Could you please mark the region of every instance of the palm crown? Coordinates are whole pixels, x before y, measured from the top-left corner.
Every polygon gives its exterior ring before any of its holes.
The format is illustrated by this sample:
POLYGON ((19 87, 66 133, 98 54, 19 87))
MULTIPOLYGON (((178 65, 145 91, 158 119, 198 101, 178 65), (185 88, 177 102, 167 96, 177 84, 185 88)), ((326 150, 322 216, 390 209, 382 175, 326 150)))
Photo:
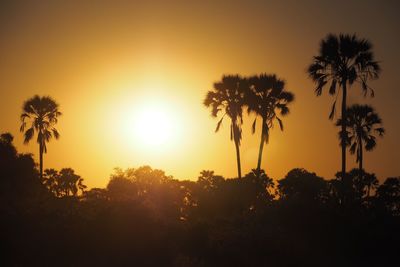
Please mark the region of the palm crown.
MULTIPOLYGON (((374 134, 378 134, 379 136, 383 136, 385 132, 384 128, 381 127, 382 121, 379 116, 371 106, 367 105, 357 105, 353 105, 347 109, 347 115, 345 120, 345 124, 347 128, 347 145, 350 146, 350 150, 351 154, 356 153, 357 156, 356 161, 359 162, 362 156, 362 149, 365 148, 368 152, 376 147, 376 138, 374 134)), ((341 125, 343 119, 339 119, 336 124, 341 125)))
POLYGON ((213 117, 217 117, 220 112, 224 112, 222 116, 218 123, 215 131, 218 132, 223 120, 226 115, 231 119, 231 140, 237 138, 233 141, 237 141, 240 145, 241 135, 241 125, 243 121, 243 107, 245 104, 244 95, 246 88, 246 80, 238 75, 224 75, 221 81, 214 83, 214 90, 208 92, 204 101, 204 105, 212 109, 211 113, 213 117))
MULTIPOLYGON (((375 61, 372 51, 372 45, 367 39, 359 39, 354 35, 341 34, 338 36, 330 34, 320 43, 319 55, 314 57, 314 62, 309 66, 308 71, 310 77, 317 85, 315 91, 317 96, 321 95, 324 87, 329 83, 329 94, 334 95, 338 92, 337 88, 342 87, 346 84, 352 85, 355 82, 359 82, 365 96, 370 90, 371 96, 375 96, 372 88, 368 86, 367 81, 370 79, 376 79, 379 77, 380 67, 377 61, 375 61)), ((332 110, 329 117, 332 119, 334 116, 336 100, 332 106, 332 110)))
MULTIPOLYGON (((285 90, 285 82, 274 75, 263 74, 258 76, 252 76, 249 80, 251 87, 246 97, 249 112, 254 112, 256 115, 262 117, 266 127, 263 127, 263 134, 266 138, 265 141, 268 142, 268 130, 273 126, 274 120, 277 120, 282 131, 283 129, 283 124, 281 119, 277 115, 278 111, 281 116, 286 116, 289 112, 288 104, 294 100, 294 96, 292 93, 285 90)), ((256 125, 256 120, 255 118, 252 128, 254 133, 256 125)))

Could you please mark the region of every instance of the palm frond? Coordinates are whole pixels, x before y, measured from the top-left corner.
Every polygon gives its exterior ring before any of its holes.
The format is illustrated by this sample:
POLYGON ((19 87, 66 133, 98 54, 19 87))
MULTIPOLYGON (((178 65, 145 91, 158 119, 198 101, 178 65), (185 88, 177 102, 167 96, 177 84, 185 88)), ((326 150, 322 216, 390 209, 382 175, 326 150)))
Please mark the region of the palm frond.
POLYGON ((281 131, 283 131, 284 127, 283 129, 283 124, 282 120, 278 117, 276 117, 277 120, 279 124, 281 131))
POLYGON ((54 139, 59 139, 60 135, 58 131, 54 128, 52 128, 52 132, 54 137, 56 138, 54 139))
POLYGON ((222 123, 222 122, 224 118, 224 116, 222 116, 222 117, 218 122, 216 127, 215 132, 218 132, 222 123))
POLYGON ((32 138, 34 134, 34 128, 29 128, 24 134, 24 144, 30 143, 29 142, 32 138))
POLYGON ((368 136, 370 137, 366 139, 365 145, 365 149, 368 151, 373 150, 375 148, 376 144, 376 138, 373 136, 368 136))
POLYGON ((332 79, 331 85, 330 86, 329 93, 330 95, 334 95, 336 92, 336 86, 337 82, 336 79, 332 79))
POLYGON ((377 133, 378 131, 379 136, 383 136, 386 132, 384 128, 383 127, 379 127, 379 128, 374 129, 377 133))
POLYGON ((323 88, 327 83, 327 81, 325 80, 320 80, 319 79, 318 84, 315 90, 316 95, 319 96, 322 94, 322 90, 323 88))
MULTIPOLYGON (((336 100, 335 100, 332 106, 331 111, 329 115, 329 119, 332 120, 333 120, 334 116, 335 116, 336 106, 336 100)), ((340 123, 341 125, 341 122, 340 123)))
POLYGON ((253 123, 252 124, 252 134, 254 134, 255 133, 256 125, 257 118, 255 118, 253 123))

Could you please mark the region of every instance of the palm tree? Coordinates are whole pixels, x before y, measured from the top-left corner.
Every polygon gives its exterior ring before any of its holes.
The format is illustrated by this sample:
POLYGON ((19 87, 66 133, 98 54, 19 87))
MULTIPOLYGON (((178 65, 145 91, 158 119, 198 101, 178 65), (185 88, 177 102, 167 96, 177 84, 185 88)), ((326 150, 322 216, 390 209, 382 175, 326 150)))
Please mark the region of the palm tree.
POLYGON ((208 92, 203 102, 206 107, 211 107, 211 115, 216 118, 221 111, 223 114, 217 125, 215 132, 218 132, 225 116, 229 117, 231 121, 230 130, 230 134, 231 140, 233 140, 235 145, 237 161, 238 177, 241 178, 241 173, 240 150, 239 150, 242 134, 241 126, 243 122, 243 106, 245 105, 244 96, 244 92, 248 89, 247 80, 238 75, 224 75, 221 81, 214 83, 213 90, 208 92))
POLYGON ((39 145, 40 169, 40 177, 43 178, 43 153, 46 153, 47 151, 46 143, 49 142, 52 137, 58 139, 60 135, 54 127, 58 120, 58 118, 61 114, 58 104, 50 97, 46 96, 41 97, 36 95, 26 101, 23 105, 23 111, 21 115, 21 124, 20 131, 24 133, 24 143, 27 144, 33 137, 36 130, 37 134, 37 142, 39 145), (26 127, 28 129, 25 131, 26 127))
MULTIPOLYGON (((291 92, 285 91, 285 82, 277 77, 275 74, 271 75, 264 74, 249 78, 249 82, 251 90, 248 90, 246 96, 246 100, 249 112, 253 112, 262 118, 262 126, 257 168, 257 172, 260 173, 262 155, 264 143, 267 144, 269 139, 269 130, 273 127, 275 119, 278 122, 281 130, 283 131, 283 124, 281 119, 277 115, 278 111, 281 116, 286 116, 289 112, 288 104, 294 100, 294 96, 291 92)), ((255 132, 257 117, 256 117, 253 123, 252 128, 253 133, 255 132)))
MULTIPOLYGON (((385 131, 383 127, 381 127, 382 121, 378 114, 374 110, 372 106, 366 105, 360 105, 357 104, 350 106, 347 110, 346 118, 344 122, 348 130, 346 134, 347 138, 347 145, 350 146, 350 154, 357 154, 356 160, 359 164, 359 171, 361 175, 363 168, 363 149, 365 148, 367 152, 373 150, 376 146, 376 136, 373 134, 377 134, 381 137, 384 135, 385 131)), ((337 126, 342 125, 343 121, 339 119, 336 124, 337 126)))
MULTIPOLYGON (((367 39, 359 39, 354 35, 342 34, 338 35, 329 34, 326 38, 321 41, 318 55, 314 57, 313 63, 309 66, 308 71, 309 76, 317 85, 315 91, 317 96, 321 95, 323 89, 329 82, 329 94, 336 95, 336 100, 341 88, 342 95, 341 110, 341 118, 347 117, 346 114, 347 87, 352 85, 356 82, 360 83, 365 96, 370 91, 372 97, 375 93, 367 84, 368 80, 379 78, 380 68, 378 62, 374 60, 374 56, 372 50, 372 45, 367 39)), ((344 122, 341 124, 342 170, 342 175, 345 176, 346 172, 346 126, 344 122)), ((334 119, 336 101, 335 99, 329 118, 334 119)))

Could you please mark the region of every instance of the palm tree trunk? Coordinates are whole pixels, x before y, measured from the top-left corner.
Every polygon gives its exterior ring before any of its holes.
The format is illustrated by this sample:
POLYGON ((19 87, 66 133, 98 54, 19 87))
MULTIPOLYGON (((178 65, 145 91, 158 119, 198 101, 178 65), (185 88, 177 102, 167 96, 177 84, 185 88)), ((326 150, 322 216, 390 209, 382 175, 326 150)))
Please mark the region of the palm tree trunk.
POLYGON ((265 127, 268 127, 264 124, 266 124, 266 119, 263 118, 262 123, 262 127, 259 150, 258 160, 257 167, 257 173, 260 174, 261 166, 262 157, 264 142, 265 144, 265 127))
POLYGON ((43 175, 43 146, 42 142, 40 142, 39 149, 39 156, 40 172, 40 178, 42 181, 43 175))
POLYGON ((363 152, 362 139, 360 135, 359 138, 359 169, 360 175, 363 169, 363 152))
POLYGON ((241 176, 241 165, 240 156, 239 143, 239 139, 237 126, 235 121, 232 121, 232 125, 233 129, 232 128, 233 134, 233 139, 235 144, 236 154, 237 161, 238 177, 240 180, 241 176))
POLYGON ((238 142, 235 141, 236 154, 237 160, 238 177, 240 180, 241 176, 241 168, 240 155, 239 146, 238 142))
POLYGON ((344 205, 347 201, 347 192, 346 187, 348 180, 347 182, 346 175, 346 146, 347 142, 346 137, 347 137, 346 132, 346 126, 347 110, 347 106, 346 102, 347 98, 347 93, 346 80, 344 80, 342 84, 342 96, 341 117, 341 147, 342 161, 341 172, 342 180, 341 184, 342 192, 341 201, 344 205))
POLYGON ((344 81, 342 85, 342 94, 343 92, 342 98, 341 117, 342 118, 341 123, 341 130, 342 140, 341 144, 342 152, 342 177, 343 181, 345 180, 346 170, 346 141, 347 143, 346 136, 346 126, 347 108, 346 99, 347 101, 347 92, 346 81, 344 81))

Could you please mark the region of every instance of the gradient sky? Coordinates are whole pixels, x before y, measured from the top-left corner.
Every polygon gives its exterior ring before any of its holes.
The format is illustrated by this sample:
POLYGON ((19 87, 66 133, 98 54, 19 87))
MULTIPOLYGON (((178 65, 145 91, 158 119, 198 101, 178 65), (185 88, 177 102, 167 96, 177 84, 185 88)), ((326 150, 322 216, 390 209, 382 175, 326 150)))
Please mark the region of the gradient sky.
MULTIPOLYGON (((216 121, 202 104, 205 94, 224 73, 250 75, 264 72, 275 73, 287 82, 287 88, 296 94, 296 100, 291 106, 291 114, 284 118, 285 132, 280 132, 278 126, 273 129, 269 143, 265 148, 262 166, 272 178, 280 179, 292 168, 303 167, 329 179, 340 169, 340 151, 337 138, 337 131, 328 117, 333 98, 327 94, 317 98, 314 93, 314 85, 307 77, 306 68, 318 50, 318 43, 329 33, 354 33, 371 41, 376 58, 380 61, 383 71, 380 79, 371 83, 376 92, 375 99, 364 98, 359 87, 350 88, 349 103, 371 103, 382 117, 387 133, 374 151, 365 155, 365 169, 376 173, 381 180, 387 177, 400 175, 400 128, 399 121, 400 77, 398 73, 400 58, 400 34, 399 1, 217 1, 0 1, 0 131, 13 133, 18 151, 37 154, 38 144, 23 145, 19 127, 23 101, 35 94, 52 96, 58 101, 63 114, 57 126, 61 134, 60 140, 50 142, 44 161, 45 168, 71 167, 84 178, 89 186, 105 186, 114 167, 136 167, 146 164, 159 168, 179 179, 196 179, 201 170, 209 169, 230 178, 236 175, 234 144, 229 139, 229 121, 224 122, 221 132, 214 134, 216 121), (127 118, 145 106, 158 105, 173 117, 180 134, 173 142, 158 148, 147 148, 124 131, 127 118)), ((250 126, 252 118, 245 117, 244 133, 241 151, 244 174, 257 164, 259 132, 252 136, 250 126)), ((355 156, 348 156, 349 166, 355 166, 355 156)))

